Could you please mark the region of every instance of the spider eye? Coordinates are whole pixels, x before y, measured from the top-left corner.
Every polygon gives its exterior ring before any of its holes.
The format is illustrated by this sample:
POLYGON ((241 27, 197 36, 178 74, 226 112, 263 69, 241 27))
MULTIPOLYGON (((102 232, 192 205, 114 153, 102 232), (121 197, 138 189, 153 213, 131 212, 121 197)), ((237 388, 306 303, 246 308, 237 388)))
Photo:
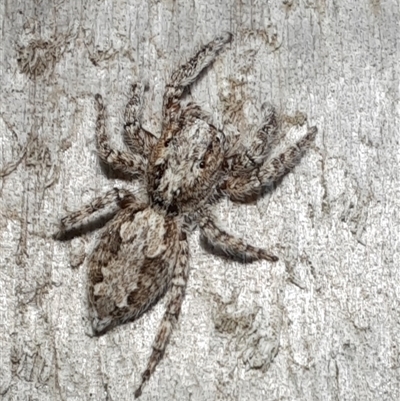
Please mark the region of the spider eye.
POLYGON ((203 160, 202 162, 200 162, 199 166, 202 170, 205 166, 205 162, 203 160))
POLYGON ((177 206, 178 205, 173 204, 171 205, 167 208, 167 213, 173 216, 175 216, 179 214, 179 210, 177 206))

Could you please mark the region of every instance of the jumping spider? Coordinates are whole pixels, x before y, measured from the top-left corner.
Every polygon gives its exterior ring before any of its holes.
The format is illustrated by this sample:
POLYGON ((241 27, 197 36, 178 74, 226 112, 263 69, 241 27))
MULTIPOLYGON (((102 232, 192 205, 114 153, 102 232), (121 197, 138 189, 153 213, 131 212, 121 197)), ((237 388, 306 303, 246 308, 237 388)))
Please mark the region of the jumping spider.
POLYGON ((135 396, 140 396, 143 386, 149 379, 163 355, 168 340, 180 313, 189 271, 188 263, 189 251, 186 237, 190 224, 200 229, 201 234, 210 244, 228 254, 250 260, 277 261, 277 257, 269 254, 266 250, 249 245, 220 228, 212 212, 212 206, 216 199, 225 195, 236 202, 260 194, 263 188, 286 174, 298 161, 315 137, 317 129, 312 126, 303 138, 276 156, 271 156, 271 151, 279 138, 279 128, 273 107, 266 108, 262 125, 258 129, 232 140, 213 124, 210 116, 194 103, 183 103, 184 92, 215 59, 218 53, 232 38, 232 34, 226 33, 206 45, 188 62, 174 71, 164 93, 162 115, 162 131, 159 138, 142 128, 139 119, 142 105, 143 85, 133 84, 132 96, 125 109, 124 141, 129 151, 119 151, 111 148, 106 134, 104 105, 100 94, 95 96, 97 110, 96 141, 98 156, 104 164, 133 178, 140 177, 146 186, 147 199, 142 200, 127 190, 114 188, 78 211, 62 218, 57 238, 65 237, 66 233, 78 230, 92 219, 106 214, 110 219, 102 230, 99 240, 88 261, 88 294, 91 323, 96 334, 102 334, 116 325, 137 319, 167 293, 166 310, 153 344, 153 349, 135 396))

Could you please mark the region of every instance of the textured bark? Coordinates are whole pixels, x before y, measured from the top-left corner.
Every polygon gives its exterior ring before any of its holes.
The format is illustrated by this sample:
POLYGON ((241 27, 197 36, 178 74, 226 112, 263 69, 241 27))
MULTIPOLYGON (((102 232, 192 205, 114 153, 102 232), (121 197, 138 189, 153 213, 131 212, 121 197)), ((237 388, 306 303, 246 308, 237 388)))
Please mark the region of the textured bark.
POLYGON ((216 210, 228 229, 254 245, 267 247, 281 258, 277 264, 262 262, 247 265, 217 257, 199 245, 197 232, 191 238, 191 270, 183 311, 164 358, 144 391, 141 400, 171 399, 184 400, 400 400, 400 275, 399 262, 400 202, 399 135, 400 9, 398 1, 213 1, 124 1, 98 2, 78 1, 3 1, 0 13, 0 286, 0 394, 4 400, 131 400, 145 365, 164 306, 162 302, 136 322, 121 326, 99 338, 87 336, 85 293, 86 273, 84 257, 93 247, 94 234, 64 242, 55 242, 51 236, 60 217, 114 186, 131 185, 106 175, 96 159, 94 137, 95 119, 94 94, 101 93, 107 106, 109 132, 115 145, 121 146, 122 114, 132 80, 148 81, 143 125, 158 136, 161 122, 161 102, 165 81, 174 66, 191 56, 195 48, 226 29, 236 35, 232 44, 189 94, 222 121, 232 120, 243 130, 258 123, 262 103, 269 100, 285 113, 304 112, 319 129, 315 147, 283 181, 256 204, 238 205, 223 201, 216 210))

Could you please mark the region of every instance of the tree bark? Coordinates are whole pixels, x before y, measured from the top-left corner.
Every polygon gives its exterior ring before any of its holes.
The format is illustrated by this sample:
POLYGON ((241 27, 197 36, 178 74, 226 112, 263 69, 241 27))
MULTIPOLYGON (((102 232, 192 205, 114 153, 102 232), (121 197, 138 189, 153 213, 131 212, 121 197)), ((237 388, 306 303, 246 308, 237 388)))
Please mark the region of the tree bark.
POLYGON ((138 182, 122 182, 101 169, 96 157, 94 137, 95 123, 94 94, 101 93, 107 108, 109 134, 116 147, 121 147, 122 115, 132 81, 147 81, 144 126, 159 136, 163 88, 170 73, 200 46, 226 30, 234 33, 234 40, 188 94, 223 122, 233 121, 243 132, 260 122, 260 106, 268 100, 284 114, 306 113, 309 124, 319 127, 315 145, 289 175, 255 204, 239 205, 223 200, 215 209, 230 231, 279 255, 279 262, 243 264, 215 256, 199 245, 198 232, 190 237, 191 271, 182 313, 163 360, 143 391, 142 400, 396 400, 400 399, 400 297, 399 240, 400 230, 399 109, 400 9, 398 1, 208 1, 96 1, 4 1, 1 9, 0 174, 0 394, 3 400, 130 400, 144 370, 164 307, 163 301, 137 321, 120 327, 96 339, 87 335, 86 272, 85 257, 93 247, 95 232, 62 243, 52 239, 59 218, 115 186, 138 189, 138 182))

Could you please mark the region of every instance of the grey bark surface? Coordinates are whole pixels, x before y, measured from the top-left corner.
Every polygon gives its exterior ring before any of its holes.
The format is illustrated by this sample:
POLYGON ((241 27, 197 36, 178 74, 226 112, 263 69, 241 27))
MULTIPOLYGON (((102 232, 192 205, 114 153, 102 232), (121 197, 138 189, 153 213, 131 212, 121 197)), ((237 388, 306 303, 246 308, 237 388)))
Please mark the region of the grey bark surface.
POLYGON ((0 9, 0 80, 0 399, 8 400, 131 400, 146 363, 164 306, 163 301, 137 321, 120 327, 99 338, 88 337, 85 294, 86 268, 84 259, 97 235, 89 234, 64 243, 51 239, 59 218, 115 186, 131 188, 137 185, 108 178, 97 162, 94 138, 95 121, 94 94, 101 93, 107 107, 109 132, 115 145, 121 147, 122 114, 132 80, 148 81, 143 125, 159 135, 163 87, 171 70, 222 31, 232 31, 235 40, 191 90, 191 96, 222 121, 228 117, 243 130, 259 122, 258 109, 268 100, 284 113, 304 112, 319 130, 315 146, 280 184, 255 204, 239 205, 224 200, 216 210, 228 229, 251 243, 268 248, 281 258, 275 265, 264 262, 242 264, 214 256, 200 246, 197 232, 191 236, 191 272, 182 313, 163 360, 143 392, 141 400, 400 400, 400 200, 399 137, 400 8, 399 1, 205 1, 66 1, 3 1, 0 9))

